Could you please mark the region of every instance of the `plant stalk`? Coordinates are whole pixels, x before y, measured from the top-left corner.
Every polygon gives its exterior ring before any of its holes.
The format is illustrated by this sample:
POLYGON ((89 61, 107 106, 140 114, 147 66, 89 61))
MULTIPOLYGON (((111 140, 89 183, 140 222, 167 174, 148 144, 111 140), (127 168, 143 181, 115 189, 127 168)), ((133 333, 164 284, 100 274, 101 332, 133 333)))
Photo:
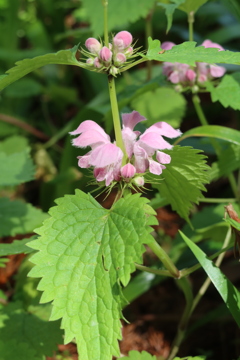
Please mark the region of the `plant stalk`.
POLYGON ((155 254, 158 257, 165 267, 170 273, 175 278, 179 278, 179 271, 173 262, 168 255, 156 241, 149 243, 148 245, 155 254))
POLYGON ((114 128, 116 141, 116 145, 122 150, 124 155, 123 154, 122 166, 126 164, 127 156, 125 147, 123 142, 121 130, 121 125, 119 113, 117 98, 116 94, 115 81, 114 77, 111 75, 109 75, 108 78, 109 90, 110 100, 112 112, 114 128))
POLYGON ((108 48, 109 44, 108 29, 108 0, 102 0, 102 3, 104 11, 104 40, 105 46, 107 46, 108 48))
POLYGON ((188 15, 189 32, 189 41, 193 41, 194 39, 193 35, 193 31, 194 15, 194 11, 191 11, 188 15))

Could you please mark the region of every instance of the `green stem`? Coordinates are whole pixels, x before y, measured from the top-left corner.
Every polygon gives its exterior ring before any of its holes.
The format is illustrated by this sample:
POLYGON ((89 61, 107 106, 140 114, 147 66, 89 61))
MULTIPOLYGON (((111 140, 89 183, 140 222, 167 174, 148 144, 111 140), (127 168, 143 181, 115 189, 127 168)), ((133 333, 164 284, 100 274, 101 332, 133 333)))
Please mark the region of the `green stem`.
MULTIPOLYGON (((153 31, 152 30, 152 21, 153 9, 152 9, 147 16, 145 20, 145 27, 146 45, 146 49, 148 46, 148 38, 153 36, 152 35, 153 31)), ((149 81, 151 79, 152 75, 152 61, 148 61, 147 64, 147 81, 149 81)))
POLYGON ((176 267, 175 265, 167 254, 162 248, 156 241, 149 243, 148 245, 155 254, 160 260, 166 268, 174 278, 179 278, 179 271, 176 267))
POLYGON ((186 302, 185 310, 184 311, 178 326, 178 329, 177 334, 174 340, 172 345, 171 352, 167 360, 172 360, 178 352, 179 348, 181 344, 184 339, 191 311, 193 304, 193 295, 191 287, 188 279, 187 278, 183 278, 178 281, 178 284, 182 290, 184 294, 186 302))
MULTIPOLYGON (((189 304, 190 304, 189 297, 186 296, 185 290, 184 292, 184 296, 185 294, 187 304, 179 326, 179 330, 173 342, 173 344, 171 352, 167 360, 172 360, 175 356, 176 355, 181 344, 184 339, 184 335, 185 335, 189 319, 197 305, 205 293, 211 283, 211 279, 207 278, 199 290, 198 293, 192 302, 190 307, 189 304)), ((229 243, 231 239, 231 228, 229 228, 224 241, 222 249, 223 248, 229 247, 229 243)), ((215 265, 219 267, 223 259, 225 254, 221 253, 216 261, 215 265)))
POLYGON ((102 4, 104 9, 104 40, 105 46, 107 46, 108 48, 109 44, 108 29, 108 0, 102 0, 102 4))
POLYGON ((117 98, 116 94, 115 81, 113 76, 109 75, 108 77, 109 89, 110 100, 112 112, 114 128, 116 141, 116 145, 123 151, 124 157, 123 155, 122 165, 125 165, 127 160, 127 156, 125 147, 123 142, 121 130, 121 125, 118 107, 117 98))
POLYGON ((212 203, 233 203, 237 200, 234 198, 199 198, 198 200, 199 202, 212 203))
MULTIPOLYGON (((200 122, 203 126, 208 125, 210 125, 209 124, 205 116, 201 106, 200 99, 198 96, 199 95, 194 94, 192 98, 193 103, 200 122)), ((234 195, 237 199, 239 196, 237 183, 233 174, 231 174, 227 176, 234 195)), ((210 139, 210 141, 212 145, 215 150, 217 157, 218 155, 218 158, 221 153, 221 148, 218 143, 215 139, 210 139)))
POLYGON ((161 276, 166 276, 173 277, 173 276, 169 271, 163 270, 154 269, 141 265, 135 263, 136 268, 139 270, 144 271, 146 272, 155 274, 161 276))
POLYGON ((189 41, 193 41, 193 29, 194 17, 194 13, 192 10, 188 15, 189 32, 189 41))

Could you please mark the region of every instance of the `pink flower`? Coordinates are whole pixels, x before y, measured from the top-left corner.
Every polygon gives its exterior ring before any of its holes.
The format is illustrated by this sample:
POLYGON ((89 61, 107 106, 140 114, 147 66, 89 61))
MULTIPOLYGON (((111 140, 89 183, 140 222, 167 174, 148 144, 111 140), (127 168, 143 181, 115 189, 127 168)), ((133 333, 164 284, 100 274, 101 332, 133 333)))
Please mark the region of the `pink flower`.
POLYGON ((117 33, 113 39, 113 42, 116 48, 118 48, 118 50, 123 50, 127 48, 131 45, 133 38, 132 40, 132 35, 127 31, 122 31, 118 33, 117 33))
POLYGON ((117 66, 123 64, 125 61, 126 63, 126 56, 122 53, 117 53, 114 60, 114 64, 117 66))
POLYGON ((101 50, 102 46, 98 40, 94 38, 88 38, 85 43, 86 48, 92 53, 98 55, 99 51, 101 50))
POLYGON ((74 146, 82 148, 89 146, 92 149, 84 155, 78 157, 78 166, 84 168, 94 167, 93 173, 97 181, 105 181, 106 187, 114 181, 124 181, 129 183, 132 181, 136 186, 144 186, 144 178, 138 175, 148 171, 154 174, 160 175, 165 168, 165 164, 169 164, 171 160, 170 156, 159 150, 170 149, 173 147, 163 137, 173 138, 178 137, 182 133, 165 122, 159 122, 151 126, 142 134, 138 131, 134 131, 135 126, 140 122, 147 120, 136 111, 133 111, 132 113, 122 114, 122 124, 123 122, 122 136, 128 158, 127 163, 122 166, 123 152, 119 147, 111 143, 110 138, 98 124, 91 120, 86 120, 74 131, 69 134, 74 135, 78 135, 72 142, 74 146), (156 160, 152 158, 155 156, 156 160))
POLYGON ((166 41, 167 42, 163 42, 161 45, 161 48, 165 50, 169 50, 173 48, 172 47, 176 45, 176 44, 172 42, 166 41))
POLYGON ((86 120, 74 131, 69 134, 74 135, 80 135, 72 141, 73 145, 82 148, 89 146, 91 147, 91 151, 89 151, 86 155, 78 157, 79 161, 78 162, 79 167, 85 168, 94 167, 94 175, 99 182, 105 180, 106 187, 114 180, 119 180, 120 171, 123 154, 121 149, 114 144, 110 143, 110 138, 105 132, 98 124, 91 120, 86 120))

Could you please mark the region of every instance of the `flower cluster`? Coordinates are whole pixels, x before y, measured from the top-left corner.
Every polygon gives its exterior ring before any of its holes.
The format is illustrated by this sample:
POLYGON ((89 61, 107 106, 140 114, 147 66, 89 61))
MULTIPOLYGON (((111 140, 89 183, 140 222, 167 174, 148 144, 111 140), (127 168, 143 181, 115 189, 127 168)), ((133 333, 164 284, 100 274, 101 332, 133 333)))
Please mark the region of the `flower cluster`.
POLYGON ((144 186, 144 179, 143 175, 148 171, 153 174, 160 175, 165 168, 165 164, 169 164, 171 160, 170 155, 158 150, 169 149, 173 147, 162 137, 174 138, 181 135, 180 130, 176 130, 171 126, 165 122, 159 122, 151 126, 142 134, 138 131, 134 131, 135 126, 140 122, 146 119, 136 111, 122 115, 122 124, 123 122, 122 136, 126 151, 127 157, 126 164, 122 164, 124 155, 122 150, 116 144, 111 142, 110 138, 98 124, 91 120, 87 120, 81 123, 79 127, 74 131, 69 134, 74 135, 80 135, 71 141, 74 146, 82 148, 89 146, 91 149, 87 154, 78 157, 78 165, 82 168, 94 168, 93 174, 98 182, 105 181, 105 185, 108 186, 113 182, 123 181, 125 183, 132 183, 138 186, 144 186), (153 160, 153 155, 157 159, 153 160))
MULTIPOLYGON (((166 75, 168 80, 174 84, 177 84, 183 86, 189 86, 193 87, 195 85, 200 85, 206 81, 214 78, 218 78, 223 76, 226 70, 224 67, 201 62, 197 62, 195 67, 193 68, 186 64, 165 62, 163 65, 163 74, 166 75)), ((220 45, 209 40, 205 40, 202 44, 205 48, 218 48, 220 52, 224 50, 220 45)), ((171 42, 165 42, 160 46, 165 50, 170 50, 175 44, 171 42)))
POLYGON ((123 67, 126 63, 129 58, 134 54, 134 50, 132 44, 133 39, 131 34, 127 31, 121 31, 114 36, 111 43, 107 46, 103 46, 101 42, 94 38, 88 38, 85 43, 85 45, 88 51, 82 51, 87 57, 86 63, 90 66, 89 67, 96 71, 102 72, 103 71, 115 76, 120 73, 123 67))

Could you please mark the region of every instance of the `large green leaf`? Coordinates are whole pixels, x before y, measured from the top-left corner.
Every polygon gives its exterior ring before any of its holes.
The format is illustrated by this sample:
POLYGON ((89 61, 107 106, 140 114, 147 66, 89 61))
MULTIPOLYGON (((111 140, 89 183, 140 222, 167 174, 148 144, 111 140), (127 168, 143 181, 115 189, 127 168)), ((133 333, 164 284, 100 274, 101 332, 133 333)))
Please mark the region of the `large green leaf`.
POLYGON ((25 360, 31 360, 36 358, 42 360, 43 356, 53 356, 53 351, 57 351, 57 344, 62 342, 62 332, 60 329, 59 322, 51 322, 42 319, 42 311, 41 307, 32 307, 32 311, 25 311, 22 307, 20 302, 12 303, 0 310, 0 340, 4 343, 0 345, 1 356, 6 356, 1 359, 6 360, 17 360, 22 357, 22 354, 18 352, 18 347, 7 350, 3 344, 8 343, 9 339, 13 339, 19 344, 24 344, 27 351, 26 354, 25 360), (32 357, 30 357, 30 351, 31 349, 32 357), (9 353, 9 357, 5 353, 9 353), (11 353, 12 357, 10 357, 11 353))
POLYGON ((179 127, 182 119, 185 113, 186 105, 186 101, 182 94, 176 92, 173 88, 162 87, 151 91, 147 92, 134 99, 131 104, 133 109, 137 110, 140 114, 146 117, 147 119, 146 125, 149 126, 153 125, 156 121, 165 121, 169 123, 174 127, 179 127), (161 103, 161 106, 158 105, 161 103))
POLYGON ((128 356, 119 358, 119 360, 121 359, 122 360, 156 360, 156 357, 152 355, 145 351, 139 352, 135 350, 133 350, 129 352, 128 356))
POLYGON ((229 75, 225 75, 218 86, 216 88, 211 82, 207 82, 206 85, 207 90, 211 93, 211 98, 213 102, 219 101, 224 107, 228 107, 229 106, 233 108, 235 110, 240 110, 240 72, 236 72, 236 73, 229 75))
POLYGON ((129 281, 131 272, 135 270, 135 262, 142 263, 143 244, 153 241, 150 224, 156 224, 156 219, 151 215, 155 212, 147 204, 148 200, 140 197, 140 194, 130 195, 116 202, 110 210, 106 210, 99 205, 92 196, 77 190, 75 195, 68 195, 56 201, 58 205, 50 210, 51 218, 45 221, 43 226, 37 231, 41 236, 38 240, 31 242, 29 246, 39 251, 30 259, 36 266, 30 271, 30 276, 42 278, 39 284, 39 290, 44 291, 40 302, 49 302, 53 300, 53 309, 51 320, 62 318, 62 327, 65 331, 65 343, 70 342, 75 336, 79 349, 80 357, 86 360, 110 360, 113 355, 119 356, 118 341, 121 337, 120 328, 121 306, 122 298, 120 284, 126 285, 129 281))
POLYGON ((208 176, 207 172, 208 166, 206 165, 205 156, 199 153, 202 151, 187 147, 174 146, 172 150, 163 150, 171 156, 171 163, 167 165, 160 177, 161 181, 157 183, 153 183, 153 187, 157 188, 162 196, 168 200, 174 210, 176 210, 181 217, 188 221, 188 215, 193 203, 198 203, 199 198, 203 197, 201 192, 206 190, 203 184, 208 183, 208 176))
MULTIPOLYGON (((134 22, 142 17, 146 17, 154 5, 156 0, 122 0, 120 1, 116 0, 108 1, 108 31, 118 28, 120 29, 126 26, 126 24, 130 22, 134 22)), ((103 34, 104 28, 104 22, 102 1, 90 0, 82 0, 83 5, 88 15, 89 19, 91 23, 91 28, 93 32, 93 36, 99 36, 103 34)))
POLYGON ((17 200, 12 201, 7 198, 0 198, 0 217, 1 221, 0 232, 0 236, 13 236, 17 234, 23 234, 30 233, 46 219, 49 216, 40 210, 35 208, 31 204, 27 204, 21 201, 17 200))
POLYGON ((227 50, 223 51, 220 51, 216 48, 206 48, 202 46, 196 47, 196 42, 188 41, 190 42, 185 42, 179 45, 174 46, 171 50, 161 51, 160 44, 160 40, 153 40, 149 36, 149 47, 148 51, 146 55, 140 55, 144 58, 150 60, 154 60, 164 62, 175 62, 184 63, 189 65, 194 66, 196 62, 205 62, 210 64, 219 63, 223 63, 240 65, 240 52, 232 52, 227 50))
POLYGON ((240 310, 239 312, 240 304, 240 293, 215 264, 210 260, 208 259, 206 254, 195 244, 187 237, 181 232, 180 233, 183 239, 189 247, 211 280, 213 284, 216 288, 240 328, 240 310))
POLYGON ((181 141, 189 137, 194 137, 192 136, 201 137, 208 137, 221 139, 233 144, 240 145, 240 131, 235 130, 228 127, 226 127, 215 125, 204 125, 206 126, 202 126, 194 128, 184 133, 185 134, 175 141, 175 144, 177 144, 181 141))
POLYGON ((5 75, 0 76, 0 90, 4 89, 7 86, 26 75, 35 70, 46 65, 51 64, 70 65, 74 65, 80 67, 86 68, 86 63, 80 62, 76 59, 76 54, 78 49, 78 45, 71 49, 65 50, 61 50, 56 53, 48 54, 40 56, 30 59, 25 59, 21 61, 16 62, 16 66, 8 70, 5 75))

